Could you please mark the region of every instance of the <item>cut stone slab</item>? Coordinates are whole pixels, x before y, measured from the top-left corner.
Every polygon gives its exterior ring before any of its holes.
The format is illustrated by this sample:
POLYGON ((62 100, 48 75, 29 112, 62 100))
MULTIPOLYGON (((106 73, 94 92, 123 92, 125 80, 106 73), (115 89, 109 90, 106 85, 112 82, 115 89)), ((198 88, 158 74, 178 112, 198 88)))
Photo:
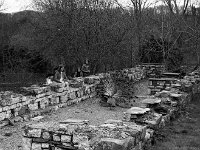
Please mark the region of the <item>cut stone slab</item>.
POLYGON ((148 108, 147 108, 133 107, 129 109, 124 113, 136 115, 139 114, 144 114, 149 111, 151 110, 148 108))
POLYGON ((55 122, 39 122, 41 123, 37 123, 27 124, 26 126, 27 128, 36 129, 44 129, 50 131, 60 130, 59 129, 59 124, 55 122))
POLYGON ((174 97, 178 98, 182 96, 182 94, 170 93, 171 98, 172 97, 174 97))
POLYGON ((113 129, 116 128, 116 125, 112 124, 102 124, 104 125, 100 125, 100 127, 113 129))
POLYGON ((152 99, 148 99, 150 98, 146 99, 145 99, 141 101, 142 103, 147 104, 157 104, 161 102, 161 99, 156 98, 152 99))
POLYGON ((36 121, 38 121, 44 118, 44 116, 36 116, 38 117, 31 118, 31 120, 36 121))
POLYGON ((155 94, 156 97, 160 97, 165 98, 169 96, 170 95, 170 91, 162 90, 164 91, 159 92, 155 94))
POLYGON ((181 84, 177 83, 176 84, 172 84, 173 87, 181 87, 181 84))

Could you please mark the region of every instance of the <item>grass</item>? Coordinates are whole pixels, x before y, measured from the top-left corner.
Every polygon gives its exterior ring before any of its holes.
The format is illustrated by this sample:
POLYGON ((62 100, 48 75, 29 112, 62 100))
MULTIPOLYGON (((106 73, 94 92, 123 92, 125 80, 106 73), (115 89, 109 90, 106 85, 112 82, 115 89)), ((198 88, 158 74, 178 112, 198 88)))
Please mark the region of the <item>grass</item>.
POLYGON ((159 133, 157 137, 156 138, 156 144, 152 146, 149 150, 200 150, 200 102, 199 97, 200 99, 200 94, 196 95, 193 101, 189 104, 182 115, 178 118, 165 127, 165 128, 157 132, 159 133))

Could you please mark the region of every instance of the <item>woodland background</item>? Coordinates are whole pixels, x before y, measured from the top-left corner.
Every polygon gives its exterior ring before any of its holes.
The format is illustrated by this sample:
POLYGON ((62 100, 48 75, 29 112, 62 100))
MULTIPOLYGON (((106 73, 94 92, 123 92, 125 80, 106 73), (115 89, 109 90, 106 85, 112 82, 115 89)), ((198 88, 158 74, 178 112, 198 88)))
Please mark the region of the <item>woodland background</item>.
POLYGON ((181 65, 199 64, 200 60, 200 5, 193 5, 191 0, 185 0, 182 6, 178 5, 176 0, 164 0, 161 5, 157 5, 149 0, 132 0, 130 7, 126 8, 122 6, 115 0, 34 0, 35 11, 26 10, 12 14, 6 13, 0 13, 0 77, 2 82, 14 82, 23 81, 27 82, 34 78, 36 80, 45 76, 45 74, 52 72, 54 67, 61 63, 65 64, 67 74, 72 76, 78 66, 82 64, 88 57, 92 74, 113 70, 132 67, 137 64, 144 62, 153 63, 165 63, 170 71, 176 70, 181 65))

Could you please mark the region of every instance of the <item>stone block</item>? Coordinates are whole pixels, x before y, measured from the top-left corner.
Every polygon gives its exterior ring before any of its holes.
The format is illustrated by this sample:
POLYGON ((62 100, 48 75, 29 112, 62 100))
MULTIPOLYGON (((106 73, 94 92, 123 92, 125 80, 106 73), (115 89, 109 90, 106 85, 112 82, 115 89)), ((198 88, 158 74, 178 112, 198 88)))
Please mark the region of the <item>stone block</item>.
POLYGON ((60 97, 61 104, 62 103, 66 103, 68 100, 68 95, 67 94, 60 97))
POLYGON ((20 102, 21 100, 19 96, 17 97, 12 97, 11 95, 12 104, 15 104, 20 102))
POLYGON ((75 99, 76 97, 76 96, 75 92, 70 92, 69 95, 69 99, 75 99))
POLYGON ((24 136, 23 141, 23 150, 32 150, 32 139, 28 138, 25 138, 24 136))
POLYGON ((162 119, 162 114, 154 113, 153 114, 152 118, 148 119, 147 118, 144 122, 148 124, 150 127, 155 128, 159 127, 160 122, 162 119))
POLYGON ((32 110, 37 110, 38 108, 38 104, 36 103, 32 104, 28 104, 29 109, 32 110))
POLYGON ((47 97, 44 97, 41 102, 41 108, 43 109, 47 107, 48 105, 49 107, 49 101, 47 97))
POLYGON ((25 129, 24 134, 24 136, 31 137, 37 137, 37 138, 41 137, 42 129, 41 129, 27 128, 29 129, 25 129))
POLYGON ((129 109, 125 112, 124 113, 124 121, 129 121, 127 122, 132 121, 133 121, 137 119, 138 119, 138 117, 143 115, 150 111, 150 109, 148 108, 134 107, 133 107, 129 109))
POLYGON ((11 118, 12 117, 11 110, 7 110, 9 111, 6 111, 6 117, 4 118, 11 118))
POLYGON ((81 96, 80 90, 76 92, 76 97, 80 98, 81 96))
POLYGON ((51 140, 51 136, 49 132, 45 131, 42 133, 42 138, 45 139, 51 140))
POLYGON ((23 96, 21 98, 21 102, 25 102, 28 98, 29 97, 23 96))
POLYGON ((37 94, 36 97, 38 99, 46 96, 46 93, 40 93, 42 94, 37 94))
POLYGON ((72 141, 72 136, 70 135, 61 135, 61 142, 64 143, 71 143, 72 141))
POLYGON ((56 134, 53 134, 53 141, 60 142, 61 140, 61 139, 60 135, 56 134))
POLYGON ((6 112, 4 111, 5 112, 1 112, 0 115, 0 121, 4 120, 6 117, 6 112))
POLYGON ((102 138, 95 147, 94 150, 100 150, 98 149, 105 150, 122 150, 127 149, 127 150, 131 149, 134 145, 134 143, 131 138, 123 139, 123 140, 111 138, 102 138))
POLYGON ((55 96, 51 95, 51 97, 48 97, 49 103, 49 105, 53 105, 56 98, 55 96))
POLYGON ((57 104, 61 103, 60 102, 60 96, 57 96, 55 102, 57 104))
POLYGON ((42 148, 50 149, 49 148, 49 144, 47 143, 42 143, 42 148))
POLYGON ((90 88, 87 88, 86 87, 85 92, 87 95, 91 93, 91 92, 90 88))
POLYGON ((42 144, 40 143, 32 143, 32 150, 42 150, 42 144))
POLYGON ((74 133, 73 136, 73 141, 72 142, 77 145, 78 144, 88 141, 89 141, 88 136, 83 134, 74 133))
POLYGON ((0 106, 0 114, 3 110, 3 107, 0 106))

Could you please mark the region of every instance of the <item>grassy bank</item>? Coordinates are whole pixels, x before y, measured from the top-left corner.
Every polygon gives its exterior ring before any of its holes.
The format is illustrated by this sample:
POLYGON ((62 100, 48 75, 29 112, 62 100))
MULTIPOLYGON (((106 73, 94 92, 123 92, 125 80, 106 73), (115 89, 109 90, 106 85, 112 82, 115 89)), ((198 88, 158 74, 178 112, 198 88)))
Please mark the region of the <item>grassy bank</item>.
POLYGON ((200 94, 197 95, 195 95, 194 99, 186 108, 182 113, 180 117, 173 121, 163 129, 161 129, 156 137, 155 145, 148 150, 200 150, 200 94))

